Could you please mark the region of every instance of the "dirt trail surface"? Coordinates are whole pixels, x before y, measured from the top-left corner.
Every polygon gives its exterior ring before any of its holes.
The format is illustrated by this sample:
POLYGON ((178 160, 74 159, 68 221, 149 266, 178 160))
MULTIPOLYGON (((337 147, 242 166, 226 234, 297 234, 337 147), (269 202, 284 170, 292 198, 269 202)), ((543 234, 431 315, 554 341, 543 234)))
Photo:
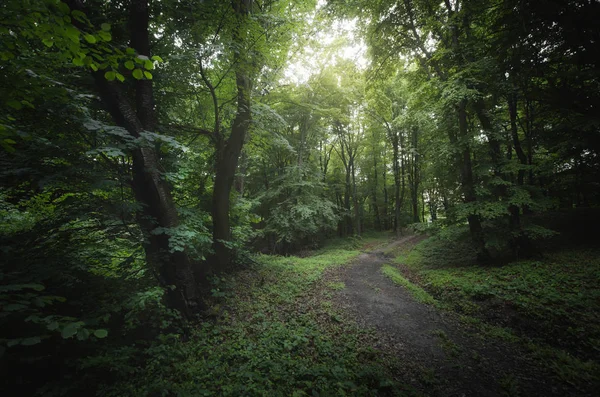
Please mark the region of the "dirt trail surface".
POLYGON ((333 299, 337 306, 364 327, 373 328, 380 345, 375 347, 399 359, 404 372, 398 377, 416 388, 427 395, 442 396, 536 396, 569 395, 568 391, 551 381, 551 375, 536 367, 524 351, 517 347, 494 339, 485 339, 460 321, 455 314, 416 301, 406 289, 394 283, 381 272, 381 267, 393 261, 383 253, 395 249, 407 248, 419 241, 417 236, 408 236, 395 241, 383 249, 363 253, 351 264, 339 270, 335 277, 345 283, 345 288, 337 292, 333 299))

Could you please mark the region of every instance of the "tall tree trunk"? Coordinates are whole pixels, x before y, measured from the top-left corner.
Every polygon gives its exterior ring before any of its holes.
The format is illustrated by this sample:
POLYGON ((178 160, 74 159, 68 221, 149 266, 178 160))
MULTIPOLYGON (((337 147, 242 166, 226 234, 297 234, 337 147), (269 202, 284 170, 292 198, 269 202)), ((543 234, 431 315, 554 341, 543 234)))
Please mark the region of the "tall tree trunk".
POLYGON ((374 179, 374 183, 372 191, 372 203, 374 215, 374 221, 375 223, 374 228, 377 232, 381 230, 381 222, 378 203, 377 197, 378 183, 377 153, 375 151, 375 145, 374 143, 373 152, 373 157, 374 179))
POLYGON ((351 215, 351 199, 350 201, 351 193, 351 174, 350 167, 349 164, 346 168, 345 184, 344 205, 346 212, 345 216, 346 222, 346 235, 353 235, 353 224, 351 215))
POLYGON ((392 140, 393 158, 394 187, 395 198, 394 209, 394 231, 398 237, 400 234, 400 199, 400 183, 399 144, 399 140, 397 135, 395 135, 392 140))
POLYGON ((413 154, 412 154, 411 179, 411 198, 412 204, 413 222, 418 223, 420 219, 418 207, 419 196, 418 192, 419 186, 419 156, 417 152, 418 136, 417 129, 413 127, 411 137, 413 154))
POLYGON ((359 207, 357 190, 355 174, 354 155, 351 158, 351 165, 353 192, 353 198, 354 210, 356 226, 356 233, 360 238, 361 232, 361 219, 359 207))
MULTIPOLYGON (((461 153, 461 169, 462 189, 465 203, 472 203, 476 201, 476 197, 472 167, 471 153, 467 138, 468 134, 467 114, 466 105, 466 100, 460 100, 458 107, 459 129, 459 135, 462 139, 463 143, 463 147, 461 153)), ((470 214, 467 218, 471 237, 473 242, 478 250, 478 260, 483 261, 487 261, 490 256, 488 250, 486 249, 482 226, 480 217, 476 214, 470 214)))
MULTIPOLYGON (((138 222, 145 239, 144 246, 147 262, 158 273, 162 286, 175 286, 168 289, 167 296, 168 304, 187 317, 202 307, 199 288, 189 259, 185 252, 171 250, 169 244, 169 231, 175 229, 180 225, 176 208, 172 198, 170 187, 164 178, 159 155, 155 146, 143 146, 132 150, 133 164, 132 170, 134 195, 137 201, 142 204, 142 212, 137 215, 138 222)), ((108 82, 101 71, 94 72, 94 79, 102 100, 116 123, 124 128, 135 138, 139 138, 144 131, 156 131, 157 121, 151 80, 137 80, 135 86, 135 106, 131 102, 119 82, 108 82)), ((149 9, 147 0, 132 0, 130 10, 130 28, 131 46, 141 55, 150 57, 149 9)), ((71 8, 82 10, 82 2, 70 2, 71 8)))
MULTIPOLYGON (((251 122, 251 94, 252 86, 250 76, 251 63, 244 51, 236 51, 234 58, 237 94, 237 112, 231 128, 231 133, 226 142, 217 145, 215 181, 213 191, 212 211, 213 223, 213 242, 215 254, 216 269, 220 270, 231 266, 232 258, 232 253, 229 245, 231 237, 229 212, 230 214, 230 194, 244 141, 251 122)), ((244 48, 242 29, 246 26, 244 22, 251 10, 252 0, 234 0, 232 4, 238 24, 234 34, 234 40, 240 47, 244 48)))
POLYGON ((384 214, 384 230, 391 230, 390 224, 389 211, 389 197, 387 185, 387 165, 385 161, 387 157, 387 142, 384 149, 384 160, 382 176, 383 189, 384 197, 384 204, 383 208, 384 214))
MULTIPOLYGON (((509 211, 510 215, 509 226, 514 236, 511 240, 511 246, 515 257, 524 256, 530 256, 533 247, 530 239, 522 233, 520 218, 520 208, 515 205, 509 205, 509 211)), ((528 159, 522 148, 518 135, 517 118, 517 109, 518 103, 516 94, 510 94, 508 98, 508 103, 510 122, 510 127, 513 145, 521 166, 526 166, 528 163, 528 159)), ((525 169, 518 169, 517 182, 518 186, 524 185, 525 169)))

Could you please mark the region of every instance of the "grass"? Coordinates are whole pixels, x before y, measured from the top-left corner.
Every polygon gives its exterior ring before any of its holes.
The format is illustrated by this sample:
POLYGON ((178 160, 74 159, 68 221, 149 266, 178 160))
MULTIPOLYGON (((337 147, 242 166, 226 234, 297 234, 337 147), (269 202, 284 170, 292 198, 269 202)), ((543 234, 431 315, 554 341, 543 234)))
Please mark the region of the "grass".
POLYGON ((382 273, 387 277, 391 279, 394 283, 406 288, 416 300, 422 303, 429 304, 435 304, 436 302, 434 298, 423 289, 417 285, 412 283, 408 280, 402 276, 398 269, 390 265, 383 265, 381 269, 382 273))
POLYGON ((212 304, 221 308, 217 321, 201 323, 185 341, 174 335, 147 349, 143 366, 123 368, 126 378, 115 386, 102 390, 103 395, 126 395, 231 396, 398 395, 412 395, 412 391, 395 382, 382 361, 381 354, 370 349, 372 334, 352 324, 346 324, 326 298, 328 292, 343 288, 343 283, 326 281, 323 276, 327 270, 346 264, 360 253, 356 242, 338 241, 306 258, 271 256, 257 256, 258 265, 250 269, 216 280, 218 295, 212 304))
POLYGON ((442 237, 434 236, 420 243, 410 251, 401 253, 394 261, 404 269, 408 279, 400 274, 393 266, 387 269, 390 278, 405 286, 413 281, 448 309, 461 313, 466 321, 477 327, 485 337, 492 337, 523 344, 544 365, 551 368, 563 381, 588 389, 600 383, 600 365, 597 360, 600 347, 600 250, 593 248, 571 248, 548 253, 535 260, 522 260, 495 267, 483 267, 472 264, 472 249, 465 243, 456 243, 442 237))

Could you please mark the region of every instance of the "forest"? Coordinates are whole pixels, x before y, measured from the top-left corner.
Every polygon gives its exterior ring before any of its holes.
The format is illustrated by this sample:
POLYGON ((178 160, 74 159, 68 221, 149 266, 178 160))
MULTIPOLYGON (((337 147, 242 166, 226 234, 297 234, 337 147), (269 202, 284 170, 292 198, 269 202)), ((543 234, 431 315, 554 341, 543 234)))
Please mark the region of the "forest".
POLYGON ((586 0, 2 0, 0 8, 0 392, 1 396, 591 396, 600 389, 600 248, 595 232, 600 216, 600 1, 586 0))

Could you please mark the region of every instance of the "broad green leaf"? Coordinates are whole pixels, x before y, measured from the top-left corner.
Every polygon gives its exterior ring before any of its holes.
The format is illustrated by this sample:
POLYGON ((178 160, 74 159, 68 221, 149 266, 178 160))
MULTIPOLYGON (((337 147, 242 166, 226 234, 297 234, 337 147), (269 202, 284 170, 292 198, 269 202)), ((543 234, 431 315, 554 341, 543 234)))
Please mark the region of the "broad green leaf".
POLYGON ((82 322, 73 322, 64 327, 60 335, 64 338, 62 339, 67 339, 72 337, 76 334, 83 324, 82 322))
POLYGON ((47 325, 47 329, 51 331, 57 330, 59 326, 58 322, 54 321, 47 325))
POLYGON ((104 41, 106 42, 111 41, 112 37, 110 33, 105 31, 100 31, 99 33, 98 31, 98 36, 104 41))
POLYGON ((23 109, 21 108, 23 107, 21 103, 21 102, 14 100, 9 100, 8 102, 7 100, 7 105, 17 110, 23 109))
POLYGON ((82 328, 78 330, 77 335, 77 339, 81 341, 88 339, 90 334, 89 330, 85 328, 82 328))
POLYGON ((14 304, 9 304, 4 306, 3 309, 5 311, 17 311, 28 307, 25 305, 17 303, 12 303, 14 304))
POLYGON ((150 58, 153 60, 161 63, 164 62, 162 58, 160 57, 161 56, 155 55, 150 58))
POLYGON ((125 81, 125 77, 121 74, 117 72, 116 71, 116 76, 117 80, 121 81, 119 82, 123 82, 125 81))
POLYGON ((144 75, 148 80, 152 80, 153 77, 151 73, 147 71, 144 71, 144 75))
POLYGON ((135 65, 133 61, 129 60, 124 63, 125 68, 127 68, 129 70, 133 70, 135 67, 135 65))
POLYGON ((110 31, 111 29, 111 25, 108 23, 102 23, 101 25, 101 29, 104 31, 110 31))
POLYGON ((93 71, 97 71, 98 69, 98 68, 95 63, 91 63, 90 66, 90 67, 93 71))
POLYGON ((69 39, 75 43, 79 43, 79 41, 80 31, 76 28, 72 26, 68 26, 65 31, 66 35, 69 39))
POLYGON ((46 47, 51 48, 53 46, 54 42, 52 40, 48 39, 45 39, 41 41, 43 42, 43 43, 46 47))
POLYGON ((116 72, 112 71, 107 71, 104 75, 104 78, 105 76, 106 80, 111 81, 115 80, 116 76, 116 72))
POLYGON ((72 10, 71 13, 72 17, 79 21, 80 22, 85 22, 86 20, 86 15, 82 12, 78 10, 72 10))
POLYGON ((72 63, 76 66, 83 66, 84 64, 83 60, 79 58, 73 58, 72 63))
POLYGON ((108 335, 108 331, 104 329, 98 329, 94 331, 94 336, 95 336, 100 339, 104 338, 108 335))
POLYGON ((152 70, 154 67, 154 65, 152 61, 150 60, 146 60, 144 63, 144 68, 148 70, 152 70))
POLYGON ((28 338, 22 339, 20 344, 24 346, 29 346, 37 344, 41 342, 41 338, 39 337, 32 337, 28 338))
POLYGON ((84 37, 87 42, 91 44, 93 44, 97 42, 97 41, 96 37, 90 34, 85 34, 84 37))
POLYGON ((62 2, 57 2, 57 7, 60 11, 61 13, 66 14, 70 14, 70 10, 69 6, 65 3, 61 1, 62 2))
POLYGON ((138 69, 135 69, 132 73, 133 77, 138 80, 142 79, 143 78, 143 74, 142 70, 138 69))

